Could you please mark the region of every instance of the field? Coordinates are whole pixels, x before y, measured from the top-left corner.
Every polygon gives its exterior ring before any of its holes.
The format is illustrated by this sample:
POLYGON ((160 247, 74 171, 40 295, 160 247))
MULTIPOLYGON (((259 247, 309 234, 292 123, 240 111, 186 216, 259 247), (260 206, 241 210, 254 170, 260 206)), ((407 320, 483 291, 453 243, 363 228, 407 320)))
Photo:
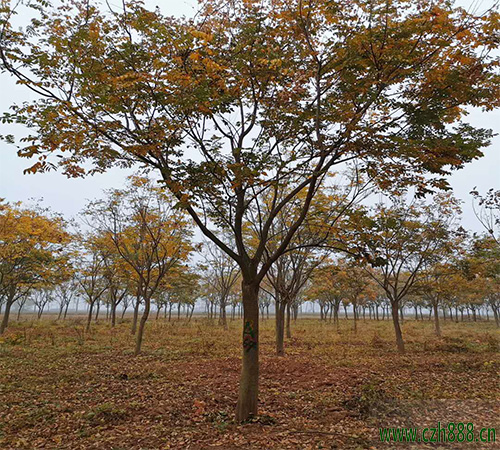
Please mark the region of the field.
POLYGON ((292 324, 292 339, 286 342, 286 357, 274 356, 274 320, 263 320, 261 331, 261 362, 260 415, 246 425, 236 425, 233 420, 240 366, 240 321, 231 322, 228 332, 200 316, 189 323, 182 321, 152 321, 147 325, 143 354, 137 357, 132 356, 134 342, 128 320, 113 329, 104 321, 94 325, 90 334, 83 333, 84 317, 58 322, 49 317, 38 322, 28 319, 12 325, 0 341, 0 448, 5 449, 244 449, 339 449, 428 448, 479 449, 500 448, 498 443, 390 444, 380 442, 378 426, 435 427, 438 422, 472 422, 475 429, 499 426, 499 381, 498 336, 494 322, 443 323, 443 339, 434 337, 432 322, 405 321, 403 331, 407 346, 407 355, 396 354, 391 322, 360 321, 357 334, 352 331, 352 321, 341 320, 339 333, 333 325, 311 318, 303 318, 292 324))

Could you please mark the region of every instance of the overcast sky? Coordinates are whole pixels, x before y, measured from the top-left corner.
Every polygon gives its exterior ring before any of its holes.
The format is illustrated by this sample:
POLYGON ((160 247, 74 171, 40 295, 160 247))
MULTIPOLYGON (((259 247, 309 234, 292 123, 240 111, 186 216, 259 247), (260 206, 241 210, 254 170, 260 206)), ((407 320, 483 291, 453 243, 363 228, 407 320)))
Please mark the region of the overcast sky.
MULTIPOLYGON (((0 141, 0 197, 12 202, 17 201, 26 201, 30 198, 44 198, 44 204, 68 217, 75 216, 83 207, 87 200, 99 197, 103 189, 121 187, 127 174, 132 172, 118 169, 113 169, 103 174, 81 179, 69 179, 57 172, 32 175, 23 175, 23 170, 30 165, 28 160, 17 157, 15 148, 0 141)), ((500 189, 500 136, 496 136, 490 147, 486 149, 484 157, 466 166, 463 170, 455 172, 449 179, 456 197, 464 201, 463 207, 464 211, 463 222, 464 227, 476 231, 483 231, 472 211, 470 191, 476 186, 481 193, 491 188, 500 189)), ((10 105, 33 98, 25 87, 16 85, 7 74, 0 74, 0 113, 7 111, 10 105)), ((173 1, 169 0, 161 2, 147 1, 147 5, 153 7, 158 5, 165 15, 191 15, 196 7, 196 0, 173 1)), ((496 133, 500 133, 500 111, 491 112, 471 111, 468 120, 472 125, 493 129, 496 133)), ((19 137, 27 133, 22 128, 0 124, 0 134, 14 134, 19 137)), ((490 0, 481 2, 481 9, 485 9, 494 2, 490 0)), ((461 0, 458 4, 466 7, 473 3, 461 0)))

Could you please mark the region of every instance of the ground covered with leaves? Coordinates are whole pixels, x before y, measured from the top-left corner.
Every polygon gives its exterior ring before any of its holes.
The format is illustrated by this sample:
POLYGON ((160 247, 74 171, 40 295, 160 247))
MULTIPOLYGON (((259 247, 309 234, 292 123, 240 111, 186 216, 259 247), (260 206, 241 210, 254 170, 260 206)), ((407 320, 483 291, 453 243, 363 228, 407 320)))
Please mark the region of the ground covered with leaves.
POLYGON ((26 319, 12 326, 0 340, 0 448, 5 449, 217 449, 272 449, 499 448, 500 435, 495 443, 436 444, 380 443, 379 427, 433 427, 450 422, 473 422, 475 431, 483 427, 500 429, 498 335, 493 322, 445 323, 441 340, 434 336, 431 322, 406 321, 403 328, 408 354, 397 355, 390 322, 360 321, 356 335, 352 329, 352 321, 342 321, 339 331, 331 324, 314 319, 300 319, 292 325, 293 338, 287 341, 285 358, 274 356, 273 319, 262 322, 260 406, 259 416, 242 426, 233 422, 240 366, 240 321, 231 322, 228 332, 205 319, 195 318, 191 323, 159 321, 148 323, 143 354, 137 357, 132 356, 133 343, 128 320, 113 329, 105 321, 94 325, 90 333, 84 333, 83 318, 73 318, 61 323, 48 319, 37 322, 26 319))

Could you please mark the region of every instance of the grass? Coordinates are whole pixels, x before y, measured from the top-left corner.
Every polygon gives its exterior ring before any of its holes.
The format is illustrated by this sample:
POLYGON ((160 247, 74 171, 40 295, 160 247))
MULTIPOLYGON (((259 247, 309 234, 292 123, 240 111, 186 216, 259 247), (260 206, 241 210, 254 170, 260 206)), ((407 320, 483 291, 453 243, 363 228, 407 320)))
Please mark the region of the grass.
MULTIPOLYGON (((261 325, 261 362, 260 415, 244 427, 233 422, 240 366, 241 321, 230 322, 228 332, 204 318, 196 318, 190 323, 159 320, 148 323, 142 355, 133 358, 134 337, 130 335, 130 320, 111 328, 105 321, 94 324, 90 333, 84 333, 84 317, 58 322, 49 317, 45 320, 14 322, 0 342, 0 448, 89 449, 314 449, 325 448, 354 449, 385 448, 378 440, 378 426, 436 426, 438 422, 472 422, 476 428, 498 426, 499 386, 498 332, 493 322, 443 323, 443 338, 435 338, 432 322, 405 321, 403 328, 407 355, 396 354, 391 322, 360 321, 357 334, 352 331, 352 321, 341 320, 339 333, 334 325, 310 318, 303 318, 292 324, 292 339, 286 341, 286 357, 274 356, 274 320, 264 320, 261 325)), ((475 447, 473 443, 455 444, 448 447, 431 445, 427 448, 495 448, 493 443, 475 447)))

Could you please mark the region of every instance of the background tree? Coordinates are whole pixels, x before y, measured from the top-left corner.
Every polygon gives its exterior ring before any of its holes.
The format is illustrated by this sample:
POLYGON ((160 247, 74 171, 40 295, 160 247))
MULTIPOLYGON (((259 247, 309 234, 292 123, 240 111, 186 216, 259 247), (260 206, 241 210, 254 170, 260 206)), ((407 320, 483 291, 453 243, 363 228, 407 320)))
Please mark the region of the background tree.
POLYGON ((442 0, 430 4, 425 0, 416 3, 350 0, 344 2, 234 1, 206 0, 196 18, 174 20, 135 2, 123 5, 123 10, 105 14, 89 3, 69 2, 57 7, 30 2, 36 16, 26 30, 13 27, 11 19, 15 12, 4 6, 0 43, 2 67, 39 96, 34 102, 22 104, 3 116, 4 122, 19 122, 35 130, 18 153, 38 160, 28 171, 41 171, 57 166, 52 157, 68 176, 85 175, 84 160, 93 161, 91 172, 103 171, 113 165, 141 164, 157 172, 204 234, 238 263, 242 274, 242 297, 244 308, 243 354, 237 417, 240 422, 257 413, 258 383, 258 297, 260 284, 270 267, 283 253, 304 220, 319 186, 333 167, 357 159, 382 187, 411 182, 421 194, 434 187, 446 187, 446 172, 478 157, 492 134, 462 122, 468 105, 490 109, 499 105, 497 65, 490 53, 497 46, 498 23, 494 10, 479 17, 442 0), (292 201, 300 201, 288 232, 274 251, 268 251, 269 231, 279 212, 292 201), (257 247, 249 247, 243 222, 258 219, 259 239, 257 247), (231 248, 219 239, 213 227, 225 226, 233 234, 231 248), (270 191, 272 208, 263 217, 258 205, 263 191, 270 191))
POLYGON ((404 354, 404 344, 400 324, 400 309, 405 298, 414 288, 419 276, 424 269, 443 260, 450 252, 451 243, 454 236, 454 227, 460 210, 457 201, 449 195, 438 195, 432 204, 426 204, 418 200, 406 205, 404 198, 395 198, 389 206, 380 203, 371 209, 359 209, 351 214, 349 222, 343 230, 346 247, 354 258, 375 268, 375 270, 365 269, 366 273, 382 288, 390 301, 398 351, 404 354))
POLYGON ((474 199, 473 204, 474 212, 479 221, 497 245, 500 246, 500 190, 495 191, 492 187, 483 197, 475 188, 471 193, 474 199))
POLYGON ((91 202, 86 209, 86 213, 92 223, 106 239, 113 243, 115 248, 122 259, 135 273, 137 281, 137 298, 143 299, 144 307, 136 338, 135 354, 140 354, 144 331, 151 307, 151 300, 163 280, 176 265, 187 259, 192 248, 190 240, 192 234, 189 223, 184 212, 175 208, 171 197, 162 189, 158 187, 149 179, 137 176, 131 176, 126 189, 109 191, 106 199, 91 202))
POLYGON ((56 282, 66 273, 69 257, 64 250, 65 245, 70 241, 71 237, 65 229, 65 222, 59 217, 39 207, 25 208, 20 203, 14 204, 0 202, 0 294, 4 297, 5 305, 4 313, 0 327, 0 335, 4 332, 8 324, 11 308, 14 303, 33 289, 56 282))
POLYGON ((219 315, 219 322, 226 330, 228 327, 226 313, 226 309, 230 301, 230 295, 235 285, 239 280, 240 272, 238 264, 217 246, 207 241, 203 246, 203 253, 204 261, 203 268, 205 283, 211 285, 210 289, 218 295, 219 315))

